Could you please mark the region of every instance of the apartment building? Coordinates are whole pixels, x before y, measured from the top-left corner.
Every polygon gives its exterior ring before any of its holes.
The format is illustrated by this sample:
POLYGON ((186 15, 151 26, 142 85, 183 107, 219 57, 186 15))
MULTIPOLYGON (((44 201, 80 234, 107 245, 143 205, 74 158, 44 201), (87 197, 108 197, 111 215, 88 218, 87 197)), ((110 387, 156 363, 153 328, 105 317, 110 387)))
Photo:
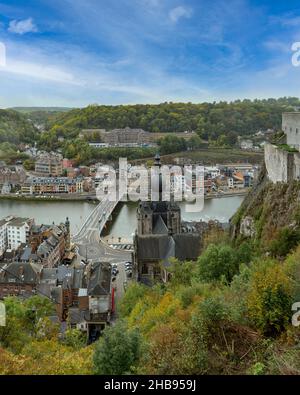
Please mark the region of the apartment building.
POLYGON ((30 230, 34 222, 34 219, 16 217, 12 217, 7 223, 6 226, 7 248, 11 250, 17 250, 20 246, 20 245, 28 242, 30 230))
POLYGON ((97 133, 101 136, 102 141, 96 142, 91 142, 91 144, 89 145, 99 148, 110 146, 137 146, 145 144, 149 144, 152 140, 151 133, 147 132, 142 129, 134 129, 128 127, 121 129, 116 129, 109 131, 102 129, 86 129, 82 130, 82 136, 88 136, 97 133))
POLYGON ((36 177, 30 178, 23 184, 21 190, 23 194, 37 195, 58 194, 64 193, 66 194, 77 193, 81 193, 83 190, 83 178, 74 178, 76 179, 65 177, 36 177))
POLYGON ((35 173, 40 176, 50 176, 57 177, 62 175, 63 171, 63 161, 61 155, 44 153, 38 157, 35 163, 35 173))
POLYGON ((7 233, 6 229, 8 221, 8 219, 6 218, 0 220, 0 257, 2 257, 5 252, 7 248, 7 233))

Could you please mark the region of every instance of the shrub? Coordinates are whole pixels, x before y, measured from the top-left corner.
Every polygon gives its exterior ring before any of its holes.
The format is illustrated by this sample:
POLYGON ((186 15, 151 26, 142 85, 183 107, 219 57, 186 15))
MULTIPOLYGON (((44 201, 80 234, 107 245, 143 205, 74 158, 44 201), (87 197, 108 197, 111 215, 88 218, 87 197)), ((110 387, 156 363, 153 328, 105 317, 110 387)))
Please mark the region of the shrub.
POLYGON ((94 363, 94 372, 98 375, 120 375, 128 373, 132 373, 140 355, 140 340, 139 333, 135 330, 129 330, 123 321, 119 321, 116 325, 105 329, 102 336, 97 343, 93 359, 94 363))
POLYGON ((201 280, 208 281, 221 280, 222 277, 225 277, 226 281, 230 282, 234 276, 238 271, 239 264, 237 255, 233 248, 229 246, 223 244, 221 245, 210 245, 206 250, 199 258, 197 263, 198 267, 198 278, 201 280))
POLYGON ((278 237, 270 243, 270 251, 273 257, 285 257, 290 251, 296 247, 300 240, 300 234, 299 230, 296 230, 288 228, 282 228, 279 232, 278 237))
POLYGON ((259 263, 253 272, 250 282, 250 289, 247 298, 247 303, 249 316, 252 321, 264 334, 272 336, 277 335, 285 329, 290 320, 291 313, 290 313, 292 301, 290 280, 284 271, 283 267, 276 262, 269 261, 259 263))

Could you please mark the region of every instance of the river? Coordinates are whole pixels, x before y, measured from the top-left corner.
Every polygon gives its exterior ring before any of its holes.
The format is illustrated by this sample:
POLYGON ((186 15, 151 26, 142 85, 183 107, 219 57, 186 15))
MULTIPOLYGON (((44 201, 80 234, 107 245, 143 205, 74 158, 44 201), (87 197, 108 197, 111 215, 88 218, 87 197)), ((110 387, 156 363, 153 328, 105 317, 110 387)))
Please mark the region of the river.
MULTIPOLYGON (((84 220, 91 212, 95 208, 95 204, 84 202, 69 202, 65 201, 55 202, 45 202, 41 201, 33 202, 6 200, 0 200, 0 219, 9 215, 14 215, 22 217, 26 217, 35 218, 35 222, 39 224, 47 224, 64 222, 68 216, 71 224, 71 233, 76 233, 79 229, 84 220)), ((216 219, 222 222, 227 222, 232 215, 236 212, 245 197, 242 196, 217 198, 205 200, 204 209, 198 213, 190 213, 185 210, 186 203, 180 203, 183 220, 202 220, 216 219)), ((113 221, 107 230, 107 234, 115 237, 119 236, 128 238, 132 235, 136 228, 136 203, 128 203, 126 204, 120 204, 113 216, 113 221)))

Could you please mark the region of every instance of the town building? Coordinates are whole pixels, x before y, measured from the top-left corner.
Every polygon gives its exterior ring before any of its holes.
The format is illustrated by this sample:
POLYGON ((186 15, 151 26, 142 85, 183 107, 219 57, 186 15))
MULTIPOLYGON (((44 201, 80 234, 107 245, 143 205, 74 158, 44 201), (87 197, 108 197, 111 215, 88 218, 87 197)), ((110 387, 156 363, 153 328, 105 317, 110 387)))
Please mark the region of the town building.
POLYGON ((4 237, 6 240, 6 249, 13 250, 17 250, 21 244, 25 244, 29 241, 30 230, 34 222, 34 219, 16 217, 10 216, 3 220, 7 222, 6 223, 4 233, 7 233, 4 237))
POLYGON ((252 140, 248 139, 245 139, 240 141, 240 148, 243 150, 252 150, 254 145, 252 140))
POLYGON ((116 129, 109 131, 102 129, 86 129, 82 130, 82 136, 90 136, 96 133, 98 133, 102 141, 97 142, 93 143, 91 141, 90 145, 99 148, 103 148, 109 146, 139 146, 145 144, 149 144, 151 140, 151 133, 147 132, 142 129, 132 129, 128 127, 122 129, 116 129))
POLYGON ((63 161, 61 155, 52 153, 42 153, 37 159, 35 163, 35 171, 36 175, 43 177, 47 177, 51 176, 54 177, 58 177, 62 175, 63 169, 63 161))
POLYGON ((76 178, 62 177, 31 177, 22 185, 21 192, 24 194, 37 195, 60 194, 64 194, 81 193, 83 190, 83 177, 76 178))
POLYGON ((2 299, 9 296, 28 297, 32 296, 36 294, 36 287, 39 281, 42 268, 39 264, 31 263, 25 264, 21 262, 14 262, 7 264, 3 265, 0 269, 0 299, 2 299))
POLYGON ((45 267, 52 267, 57 266, 65 260, 68 260, 68 254, 70 250, 70 223, 67 217, 65 224, 55 225, 35 225, 34 220, 32 219, 10 216, 0 220, 0 257, 3 262, 19 261, 24 263, 28 263, 32 262, 40 264, 45 267))
POLYGON ((0 189, 4 187, 5 185, 10 187, 15 187, 21 185, 26 179, 26 173, 22 165, 16 166, 8 166, 3 162, 1 163, 0 164, 0 189))

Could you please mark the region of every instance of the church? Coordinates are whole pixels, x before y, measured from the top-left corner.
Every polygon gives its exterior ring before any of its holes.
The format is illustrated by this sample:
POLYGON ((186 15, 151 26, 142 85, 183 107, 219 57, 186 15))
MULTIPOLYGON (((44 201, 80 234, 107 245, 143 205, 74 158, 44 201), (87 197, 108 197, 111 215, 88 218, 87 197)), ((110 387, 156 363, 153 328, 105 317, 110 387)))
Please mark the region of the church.
MULTIPOLYGON (((181 210, 177 202, 173 201, 162 201, 162 176, 159 170, 161 168, 160 157, 157 155, 155 159, 155 166, 157 167, 159 176, 159 199, 156 201, 141 201, 138 206, 137 211, 137 228, 134 240, 134 267, 138 281, 151 286, 156 281, 160 281, 167 282, 171 276, 168 270, 171 264, 171 259, 176 258, 181 261, 198 259, 201 249, 201 231, 198 226, 194 226, 190 223, 184 223, 181 219, 181 210)), ((206 224, 201 221, 202 226, 204 229, 206 224)))

